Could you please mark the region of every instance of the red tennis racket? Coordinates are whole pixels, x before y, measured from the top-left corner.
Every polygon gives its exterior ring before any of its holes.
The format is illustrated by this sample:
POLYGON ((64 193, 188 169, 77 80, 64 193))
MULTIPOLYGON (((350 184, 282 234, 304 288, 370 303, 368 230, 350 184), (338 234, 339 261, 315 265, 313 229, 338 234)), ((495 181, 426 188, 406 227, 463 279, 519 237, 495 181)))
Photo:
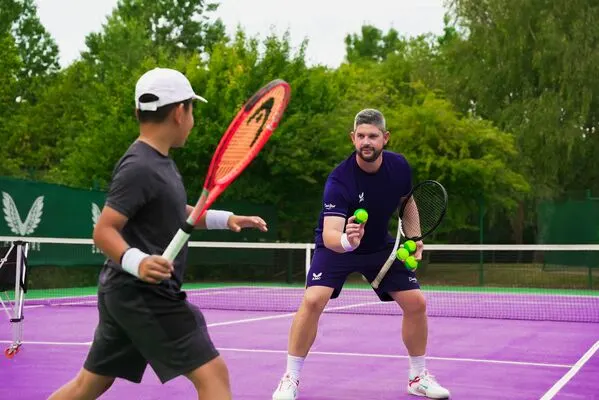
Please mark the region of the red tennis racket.
POLYGON ((199 220, 222 192, 234 181, 256 156, 266 143, 278 125, 284 111, 288 104, 291 90, 289 84, 282 80, 274 80, 255 93, 243 106, 229 126, 219 143, 211 161, 201 194, 198 201, 183 226, 177 232, 164 252, 162 256, 172 262, 186 243, 199 220))

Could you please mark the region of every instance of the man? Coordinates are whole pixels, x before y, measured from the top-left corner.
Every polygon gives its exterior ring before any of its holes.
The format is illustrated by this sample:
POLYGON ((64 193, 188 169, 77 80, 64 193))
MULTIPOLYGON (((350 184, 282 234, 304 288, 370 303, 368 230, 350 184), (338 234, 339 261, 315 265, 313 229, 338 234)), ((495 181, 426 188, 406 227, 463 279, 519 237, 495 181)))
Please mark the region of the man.
MULTIPOLYGON (((183 374, 194 384, 199 398, 219 400, 231 398, 227 367, 210 339, 204 317, 199 309, 186 301, 186 294, 181 289, 187 255, 186 245, 172 263, 160 256, 193 208, 187 204, 186 194, 179 171, 168 153, 171 148, 182 147, 194 125, 193 100, 207 101, 195 94, 187 78, 176 70, 157 68, 145 73, 137 82, 135 92, 136 115, 141 127, 139 136, 116 165, 105 204, 93 233, 94 243, 109 257, 100 272, 98 296, 99 322, 84 366, 74 379, 55 392, 49 399, 95 399, 107 390, 117 377, 140 383, 148 362, 163 383, 183 374)), ((259 217, 237 216, 225 211, 209 210, 198 224, 198 228, 239 230, 243 228, 257 228, 266 232, 266 223, 259 217)))
MULTIPOLYGON (((338 296, 348 275, 354 272, 360 272, 368 281, 372 282, 392 250, 395 239, 388 234, 388 223, 393 214, 412 187, 410 167, 404 157, 392 152, 383 150, 389 139, 383 115, 375 109, 364 109, 357 114, 354 121, 354 130, 349 134, 356 150, 348 158, 337 166, 328 177, 324 190, 324 204, 316 233, 316 243, 302 303, 294 317, 289 336, 287 369, 273 395, 273 400, 295 400, 298 395, 300 373, 305 359, 315 339, 319 318, 329 300, 338 296), (356 223, 353 214, 358 207, 368 210, 369 218, 365 224, 356 223)), ((409 354, 410 369, 407 389, 409 393, 436 399, 449 397, 448 390, 439 385, 425 367, 425 356, 427 340, 427 321, 425 299, 419 288, 415 274, 407 269, 397 259, 375 292, 382 301, 396 301, 403 310, 402 337, 409 354)), ((415 255, 417 259, 421 258, 423 244, 419 241, 415 255)))

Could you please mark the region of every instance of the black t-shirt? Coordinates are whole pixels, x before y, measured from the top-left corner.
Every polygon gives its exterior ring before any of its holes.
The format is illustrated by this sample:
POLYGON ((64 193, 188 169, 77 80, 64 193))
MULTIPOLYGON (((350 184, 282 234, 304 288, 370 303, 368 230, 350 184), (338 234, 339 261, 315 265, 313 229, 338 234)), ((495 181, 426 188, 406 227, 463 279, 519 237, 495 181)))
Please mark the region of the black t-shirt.
MULTIPOLYGON (((121 233, 124 239, 130 246, 152 255, 161 255, 177 231, 185 223, 187 199, 181 176, 173 160, 159 152, 144 142, 135 141, 115 166, 105 204, 126 216, 128 220, 121 233)), ((188 249, 186 244, 174 260, 174 277, 158 285, 145 283, 122 269, 120 265, 109 259, 105 263, 100 273, 99 284, 99 291, 107 291, 125 284, 139 284, 174 293, 179 293, 184 271, 188 249)))

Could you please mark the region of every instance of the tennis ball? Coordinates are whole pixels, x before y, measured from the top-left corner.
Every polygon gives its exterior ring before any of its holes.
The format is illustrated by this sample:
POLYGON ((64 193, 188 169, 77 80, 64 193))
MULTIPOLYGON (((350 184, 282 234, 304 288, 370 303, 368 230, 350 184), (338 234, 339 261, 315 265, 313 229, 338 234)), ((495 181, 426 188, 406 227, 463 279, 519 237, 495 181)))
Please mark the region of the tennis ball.
POLYGON ((408 256, 404 262, 404 263, 408 269, 412 271, 416 269, 418 266, 418 262, 412 255, 408 256))
POLYGON ((402 247, 403 248, 398 249, 396 253, 396 256, 399 260, 404 261, 410 256, 408 250, 402 247))
POLYGON ((413 253, 416 249, 416 243, 412 240, 408 240, 402 245, 411 253, 413 253))
POLYGON ((366 210, 361 208, 359 209, 358 209, 354 212, 355 220, 357 223, 361 224, 365 223, 368 219, 368 214, 366 210))

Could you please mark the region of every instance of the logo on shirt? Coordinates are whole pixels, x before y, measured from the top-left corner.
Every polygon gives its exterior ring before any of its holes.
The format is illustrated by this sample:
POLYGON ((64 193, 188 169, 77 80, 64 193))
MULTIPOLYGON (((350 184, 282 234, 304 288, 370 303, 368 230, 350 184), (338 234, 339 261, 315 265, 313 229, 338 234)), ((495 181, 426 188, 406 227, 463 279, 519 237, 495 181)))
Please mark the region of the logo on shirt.
POLYGON ((413 282, 416 283, 417 281, 418 280, 414 277, 409 277, 409 282, 413 282))
POLYGON ((364 200, 364 192, 360 193, 358 197, 359 197, 359 203, 362 203, 364 200))
POLYGON ((335 204, 329 203, 330 204, 325 203, 324 206, 324 207, 326 210, 330 210, 334 208, 335 208, 335 204))
POLYGON ((322 272, 321 272, 317 274, 316 273, 312 273, 312 280, 314 281, 321 280, 322 274, 322 272))

